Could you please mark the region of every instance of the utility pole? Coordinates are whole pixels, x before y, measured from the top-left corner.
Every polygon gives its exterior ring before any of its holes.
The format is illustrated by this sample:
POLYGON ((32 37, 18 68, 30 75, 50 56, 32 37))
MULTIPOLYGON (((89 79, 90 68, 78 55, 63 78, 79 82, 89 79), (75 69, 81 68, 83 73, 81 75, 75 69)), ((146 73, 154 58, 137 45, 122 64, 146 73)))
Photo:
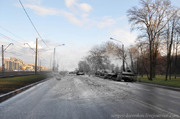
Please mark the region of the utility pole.
POLYGON ((125 71, 125 61, 124 48, 124 44, 122 44, 122 48, 123 56, 123 71, 125 71))
POLYGON ((56 66, 55 57, 55 51, 56 47, 63 46, 66 44, 59 44, 61 45, 57 45, 54 49, 53 60, 53 71, 55 71, 55 64, 56 66))
POLYGON ((41 59, 40 61, 40 73, 41 71, 41 59))
POLYGON ((4 75, 4 49, 2 44, 2 75, 4 75))
POLYGON ((36 38, 36 50, 33 49, 28 43, 24 43, 24 45, 28 45, 32 51, 33 50, 35 53, 35 74, 37 74, 37 67, 38 53, 38 38, 36 38))
POLYGON ((122 42, 111 37, 110 36, 110 40, 113 40, 121 43, 122 45, 122 53, 123 61, 122 66, 122 70, 125 71, 125 55, 124 44, 122 42))
POLYGON ((50 70, 52 70, 52 57, 50 57, 50 70))
POLYGON ((4 59, 4 53, 7 48, 11 45, 13 45, 13 43, 10 43, 5 49, 3 45, 2 46, 2 75, 4 75, 5 68, 4 59))
POLYGON ((53 61, 53 71, 55 71, 55 48, 54 48, 53 61))
POLYGON ((35 74, 37 74, 37 62, 38 56, 37 58, 38 52, 38 38, 36 38, 36 45, 35 58, 35 74))

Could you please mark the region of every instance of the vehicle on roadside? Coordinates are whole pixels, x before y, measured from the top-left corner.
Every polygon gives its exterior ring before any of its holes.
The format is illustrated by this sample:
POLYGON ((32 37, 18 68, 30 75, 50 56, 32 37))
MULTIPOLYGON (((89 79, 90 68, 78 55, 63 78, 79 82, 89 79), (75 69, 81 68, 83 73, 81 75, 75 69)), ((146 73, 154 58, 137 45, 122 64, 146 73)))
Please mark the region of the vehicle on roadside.
POLYGON ((104 78, 104 77, 107 72, 105 71, 97 71, 95 74, 95 76, 99 77, 104 78))
POLYGON ((128 71, 124 71, 117 74, 117 79, 115 80, 119 81, 124 80, 126 83, 128 81, 133 82, 137 80, 137 78, 136 74, 132 72, 130 70, 128 71))
POLYGON ((102 72, 98 71, 96 73, 95 71, 95 76, 99 77, 100 76, 102 72))
POLYGON ((76 72, 74 71, 70 72, 68 73, 70 74, 76 74, 76 72))
POLYGON ((104 77, 104 79, 107 79, 116 80, 117 76, 117 73, 106 73, 104 77))
POLYGON ((81 71, 77 71, 76 74, 77 75, 85 75, 85 73, 81 71))

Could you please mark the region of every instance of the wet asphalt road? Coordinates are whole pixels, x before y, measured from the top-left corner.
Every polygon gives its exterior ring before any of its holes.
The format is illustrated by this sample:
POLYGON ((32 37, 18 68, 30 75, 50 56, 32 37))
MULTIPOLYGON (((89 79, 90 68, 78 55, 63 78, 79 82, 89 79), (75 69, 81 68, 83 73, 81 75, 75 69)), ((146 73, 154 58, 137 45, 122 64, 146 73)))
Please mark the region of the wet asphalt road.
POLYGON ((0 104, 0 119, 112 119, 141 119, 157 119, 180 119, 180 92, 145 85, 136 83, 117 82, 108 80, 106 80, 95 77, 69 75, 64 77, 59 80, 52 78, 52 79, 37 85, 7 100, 1 103, 0 104))

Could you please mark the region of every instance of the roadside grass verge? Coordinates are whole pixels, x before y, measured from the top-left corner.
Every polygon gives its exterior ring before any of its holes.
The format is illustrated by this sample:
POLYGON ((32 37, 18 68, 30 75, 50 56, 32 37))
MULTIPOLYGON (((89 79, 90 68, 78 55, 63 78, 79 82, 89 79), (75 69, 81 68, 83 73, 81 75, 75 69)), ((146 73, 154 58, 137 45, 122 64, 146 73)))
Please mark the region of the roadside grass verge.
POLYGON ((165 76, 163 75, 157 75, 156 78, 153 78, 153 81, 147 80, 149 79, 145 76, 141 77, 138 77, 138 81, 141 82, 149 83, 161 85, 175 87, 179 87, 180 89, 180 77, 177 77, 175 80, 173 76, 172 78, 173 79, 165 81, 165 76))
POLYGON ((36 75, 22 76, 13 77, 5 78, 0 78, 0 94, 8 93, 9 92, 25 86, 31 84, 42 80, 48 77, 47 76, 46 74, 38 74, 40 75, 36 75))

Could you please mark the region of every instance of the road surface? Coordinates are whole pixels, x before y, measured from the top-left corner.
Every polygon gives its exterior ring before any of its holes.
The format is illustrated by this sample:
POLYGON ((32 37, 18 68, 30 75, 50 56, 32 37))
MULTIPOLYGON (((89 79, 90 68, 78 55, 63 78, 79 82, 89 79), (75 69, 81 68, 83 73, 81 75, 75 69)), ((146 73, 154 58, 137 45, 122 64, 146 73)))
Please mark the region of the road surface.
POLYGON ((128 118, 135 119, 147 119, 176 119, 180 118, 180 94, 178 91, 174 91, 145 85, 136 83, 118 82, 103 79, 95 77, 81 76, 69 75, 62 78, 53 78, 47 81, 37 85, 7 100, 1 103, 0 104, 0 119, 130 119, 128 118))

